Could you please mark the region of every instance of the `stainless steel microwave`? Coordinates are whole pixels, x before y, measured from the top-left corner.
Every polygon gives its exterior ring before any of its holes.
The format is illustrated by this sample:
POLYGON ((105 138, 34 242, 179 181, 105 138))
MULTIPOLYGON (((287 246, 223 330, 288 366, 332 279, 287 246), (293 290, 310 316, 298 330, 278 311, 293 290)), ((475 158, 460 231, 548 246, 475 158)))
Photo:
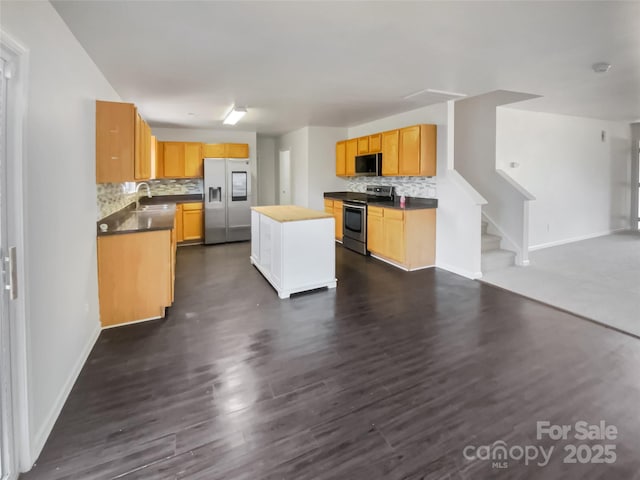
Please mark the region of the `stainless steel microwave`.
POLYGON ((382 173, 382 153, 378 153, 374 154, 360 155, 355 157, 355 176, 380 176, 382 173))

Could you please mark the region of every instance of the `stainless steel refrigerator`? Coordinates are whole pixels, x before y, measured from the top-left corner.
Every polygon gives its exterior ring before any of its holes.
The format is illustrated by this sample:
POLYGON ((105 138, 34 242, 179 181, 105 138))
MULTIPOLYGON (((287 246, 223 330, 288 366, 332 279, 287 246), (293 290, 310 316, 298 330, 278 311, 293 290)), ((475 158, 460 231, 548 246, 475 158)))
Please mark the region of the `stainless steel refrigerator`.
POLYGON ((251 175, 248 159, 204 158, 204 188, 205 244, 212 244, 238 241, 251 240, 251 175))

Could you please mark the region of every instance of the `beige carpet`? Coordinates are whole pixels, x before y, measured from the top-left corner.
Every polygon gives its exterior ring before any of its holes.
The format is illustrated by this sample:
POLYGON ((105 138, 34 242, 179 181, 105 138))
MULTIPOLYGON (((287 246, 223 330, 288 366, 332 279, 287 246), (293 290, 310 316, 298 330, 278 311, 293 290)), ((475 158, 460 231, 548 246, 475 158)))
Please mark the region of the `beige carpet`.
POLYGON ((624 232, 531 252, 530 257, 531 266, 525 267, 513 267, 488 273, 480 280, 588 318, 640 337, 640 232, 624 232))

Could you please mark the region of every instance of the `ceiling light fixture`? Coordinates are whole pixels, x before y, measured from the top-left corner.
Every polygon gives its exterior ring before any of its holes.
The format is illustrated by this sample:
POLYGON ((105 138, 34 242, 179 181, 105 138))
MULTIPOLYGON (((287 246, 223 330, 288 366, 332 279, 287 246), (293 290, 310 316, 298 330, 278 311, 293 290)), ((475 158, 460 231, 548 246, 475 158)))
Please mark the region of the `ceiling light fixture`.
POLYGON ((593 71, 596 73, 605 73, 609 71, 611 67, 611 64, 604 62, 597 62, 599 63, 594 63, 592 66, 593 71))
POLYGON ((234 125, 247 113, 247 109, 233 106, 226 115, 223 121, 223 124, 228 125, 234 125))

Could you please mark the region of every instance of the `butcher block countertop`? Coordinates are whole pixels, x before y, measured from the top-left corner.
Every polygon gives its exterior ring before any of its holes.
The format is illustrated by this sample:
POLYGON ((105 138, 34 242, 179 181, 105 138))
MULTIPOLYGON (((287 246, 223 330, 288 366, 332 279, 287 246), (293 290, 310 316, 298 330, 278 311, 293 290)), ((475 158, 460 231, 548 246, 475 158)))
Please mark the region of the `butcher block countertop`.
POLYGON ((309 220, 327 218, 333 218, 333 216, 324 212, 293 205, 274 205, 272 206, 266 206, 252 207, 253 210, 266 216, 278 222, 287 222, 309 220))

